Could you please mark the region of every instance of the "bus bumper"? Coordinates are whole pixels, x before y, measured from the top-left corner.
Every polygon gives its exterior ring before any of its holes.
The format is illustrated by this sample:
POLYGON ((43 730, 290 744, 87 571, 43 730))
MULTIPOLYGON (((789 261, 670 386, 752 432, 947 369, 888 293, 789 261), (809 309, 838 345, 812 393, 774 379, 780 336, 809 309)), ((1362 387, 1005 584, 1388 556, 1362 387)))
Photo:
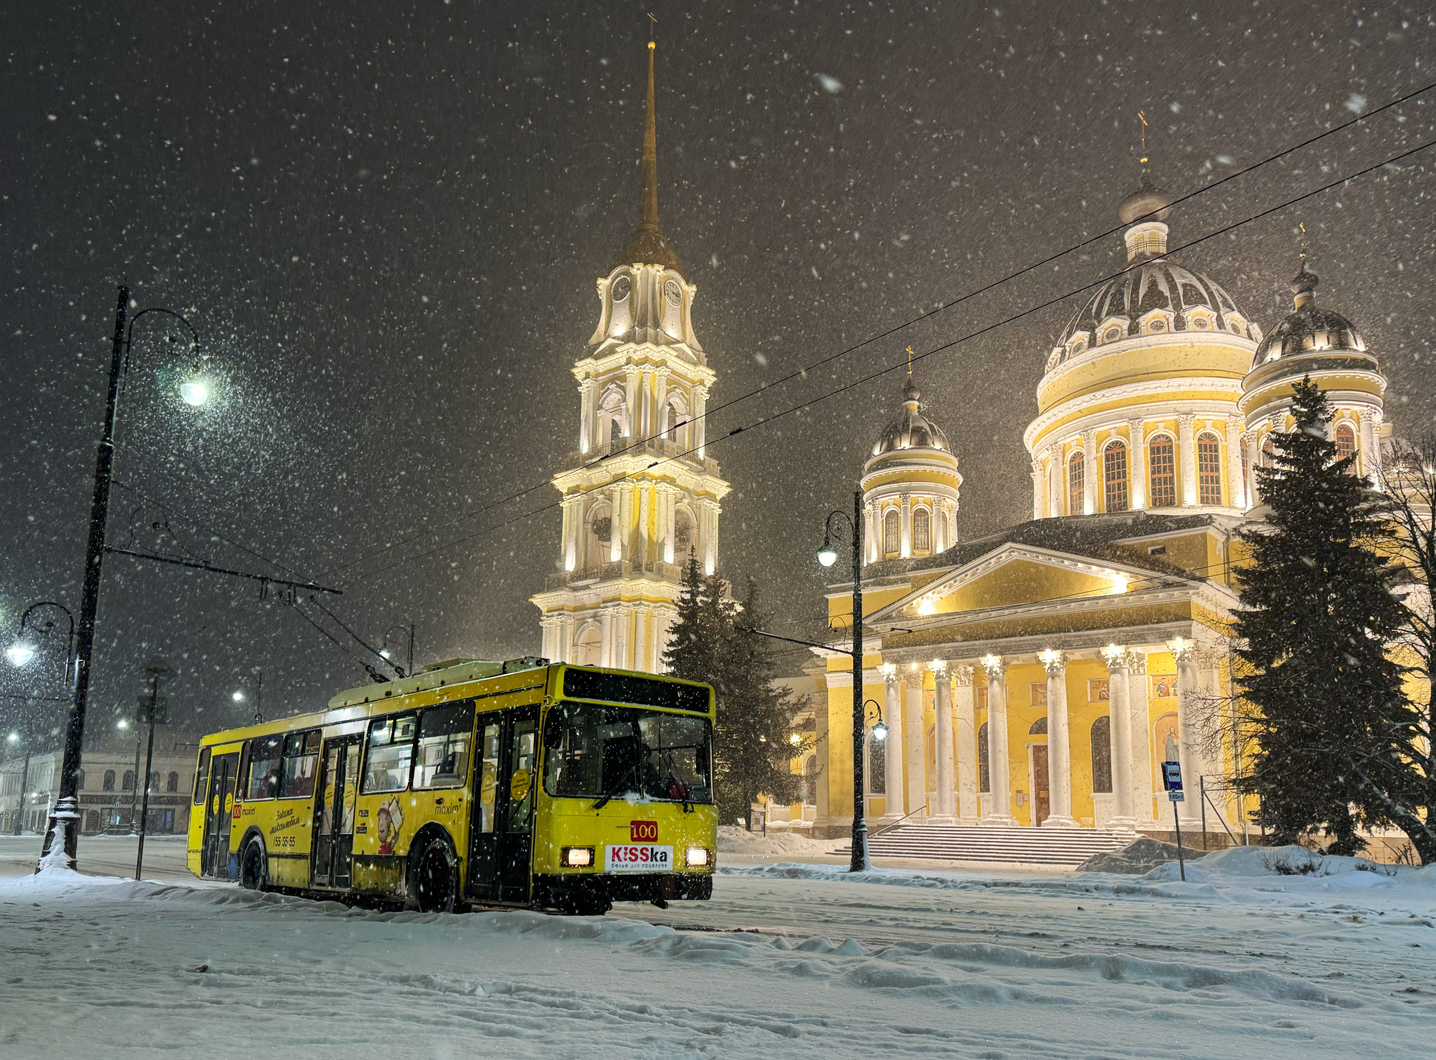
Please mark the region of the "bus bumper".
POLYGON ((599 874, 541 875, 535 877, 535 893, 538 905, 558 907, 574 904, 589 904, 596 899, 609 902, 636 901, 709 900, 712 893, 712 875, 708 873, 670 874, 636 874, 619 876, 599 874))

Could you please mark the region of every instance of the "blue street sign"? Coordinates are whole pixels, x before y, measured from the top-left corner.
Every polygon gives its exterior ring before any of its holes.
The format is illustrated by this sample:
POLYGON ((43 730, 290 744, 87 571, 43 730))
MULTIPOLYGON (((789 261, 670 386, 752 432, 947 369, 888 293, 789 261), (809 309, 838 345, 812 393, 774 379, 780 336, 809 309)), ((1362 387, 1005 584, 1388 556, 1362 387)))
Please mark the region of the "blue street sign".
MULTIPOLYGON (((1182 793, 1183 785, 1180 762, 1168 760, 1161 763, 1162 773, 1165 790, 1170 793, 1182 793)), ((1172 801, 1181 801, 1175 799, 1172 801)))

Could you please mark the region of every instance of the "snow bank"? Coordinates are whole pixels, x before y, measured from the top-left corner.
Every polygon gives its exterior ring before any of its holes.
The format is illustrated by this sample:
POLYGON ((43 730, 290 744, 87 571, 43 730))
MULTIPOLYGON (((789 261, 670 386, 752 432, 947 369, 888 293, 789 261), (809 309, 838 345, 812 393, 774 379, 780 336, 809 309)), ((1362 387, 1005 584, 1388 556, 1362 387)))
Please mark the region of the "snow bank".
MULTIPOLYGON (((1178 846, 1143 836, 1118 850, 1100 853, 1088 858, 1077 866, 1076 872, 1100 872, 1133 875, 1143 874, 1167 862, 1177 861, 1179 853, 1178 846)), ((1193 853, 1189 851, 1185 854, 1188 861, 1205 856, 1204 852, 1193 853)))
MULTIPOLYGON (((1363 858, 1324 855, 1300 846, 1292 845, 1277 847, 1231 847, 1204 855, 1199 868, 1187 867, 1188 882, 1209 880, 1218 876, 1255 878, 1284 877, 1307 877, 1320 878, 1358 872, 1370 873, 1377 877, 1393 877, 1395 870, 1363 858)), ((1154 868, 1141 878, 1152 881, 1169 882, 1180 878, 1179 864, 1168 862, 1154 868)))
POLYGON ((718 828, 718 852, 757 857, 778 857, 786 855, 822 855, 828 853, 834 845, 834 840, 815 839, 790 832, 752 833, 736 826, 725 825, 718 828))

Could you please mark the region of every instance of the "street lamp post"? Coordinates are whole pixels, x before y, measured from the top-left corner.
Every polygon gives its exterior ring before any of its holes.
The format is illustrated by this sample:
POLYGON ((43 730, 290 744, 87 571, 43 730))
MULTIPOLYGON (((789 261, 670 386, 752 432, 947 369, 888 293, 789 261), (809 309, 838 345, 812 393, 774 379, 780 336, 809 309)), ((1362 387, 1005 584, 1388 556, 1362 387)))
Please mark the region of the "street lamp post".
POLYGON ((391 663, 393 651, 389 646, 389 636, 396 628, 407 635, 407 659, 406 668, 400 677, 413 677, 414 669, 415 637, 415 625, 411 623, 406 627, 400 624, 393 625, 384 633, 379 654, 382 658, 391 663))
MULTIPOLYGON (((262 669, 256 667, 253 671, 255 686, 254 724, 259 724, 263 722, 262 694, 263 680, 263 674, 262 669)), ((245 700, 244 690, 235 690, 232 694, 233 701, 239 703, 245 700)), ((246 680, 241 676, 240 681, 246 680)))
MULTIPOLYGON (((865 729, 863 685, 863 620, 861 580, 863 553, 863 493, 859 490, 854 493, 854 511, 850 521, 852 532, 852 628, 853 636, 852 669, 853 782, 854 800, 850 871, 859 872, 871 868, 867 841, 868 837, 864 811, 864 743, 865 729)), ((832 531, 834 518, 848 520, 847 514, 835 510, 826 517, 824 542, 817 559, 825 567, 831 567, 838 559, 832 531)))
MULTIPOLYGON (((81 606, 76 637, 72 704, 66 726, 58 796, 48 819, 41 860, 49 856, 58 831, 64 854, 63 863, 73 870, 79 829, 72 826, 79 818, 77 783, 82 757, 82 749, 88 702, 115 451, 115 437, 119 400, 133 345, 134 325, 148 313, 158 313, 176 319, 189 331, 192 341, 191 352, 197 359, 199 347, 197 332, 182 315, 160 307, 143 309, 127 321, 130 289, 123 282, 119 288, 105 412, 96 459, 91 511, 84 564, 81 606)), ((180 384, 180 398, 188 405, 202 405, 209 397, 208 387, 197 378, 187 378, 180 384)))

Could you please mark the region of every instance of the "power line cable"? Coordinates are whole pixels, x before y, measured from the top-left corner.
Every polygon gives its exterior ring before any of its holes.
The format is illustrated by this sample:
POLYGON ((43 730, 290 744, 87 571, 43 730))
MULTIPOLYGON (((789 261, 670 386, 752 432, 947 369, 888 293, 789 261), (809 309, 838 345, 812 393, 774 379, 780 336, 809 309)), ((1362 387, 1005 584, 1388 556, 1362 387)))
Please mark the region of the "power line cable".
MULTIPOLYGON (((977 297, 1122 231, 1127 225, 1119 225, 1068 247, 898 324, 725 402, 706 408, 701 416, 691 417, 673 428, 704 422, 711 416, 796 379, 806 378, 808 373, 977 297)), ((1167 208, 1181 204, 1306 148, 1328 137, 1357 125, 1436 88, 1433 82, 1325 131, 1171 201, 1167 208)), ((491 502, 478 506, 448 520, 410 533, 369 552, 321 571, 321 577, 346 569, 388 551, 526 496, 550 484, 545 481, 491 502)), ((608 456, 621 455, 660 437, 661 433, 640 438, 608 456)))
MULTIPOLYGON (((695 445, 683 452, 655 460, 644 467, 616 476, 603 484, 580 490, 562 499, 519 514, 371 571, 355 576, 354 580, 364 580, 462 543, 473 540, 539 514, 560 508, 565 501, 603 490, 661 465, 689 457, 701 448, 695 445)), ((1175 254, 1237 229, 1410 157, 1436 145, 1433 140, 1231 223, 1172 249, 1167 253, 1175 254)), ((1109 282, 1123 274, 1125 268, 1011 315, 953 340, 912 356, 913 361, 922 360, 948 350, 1109 282)), ((716 445, 745 432, 771 423, 906 367, 909 362, 905 360, 887 366, 809 399, 730 431, 725 435, 705 441, 705 446, 716 445)), ((509 503, 541 488, 546 482, 492 503, 479 511, 509 503)), ((341 568, 329 568, 325 574, 341 568)))

